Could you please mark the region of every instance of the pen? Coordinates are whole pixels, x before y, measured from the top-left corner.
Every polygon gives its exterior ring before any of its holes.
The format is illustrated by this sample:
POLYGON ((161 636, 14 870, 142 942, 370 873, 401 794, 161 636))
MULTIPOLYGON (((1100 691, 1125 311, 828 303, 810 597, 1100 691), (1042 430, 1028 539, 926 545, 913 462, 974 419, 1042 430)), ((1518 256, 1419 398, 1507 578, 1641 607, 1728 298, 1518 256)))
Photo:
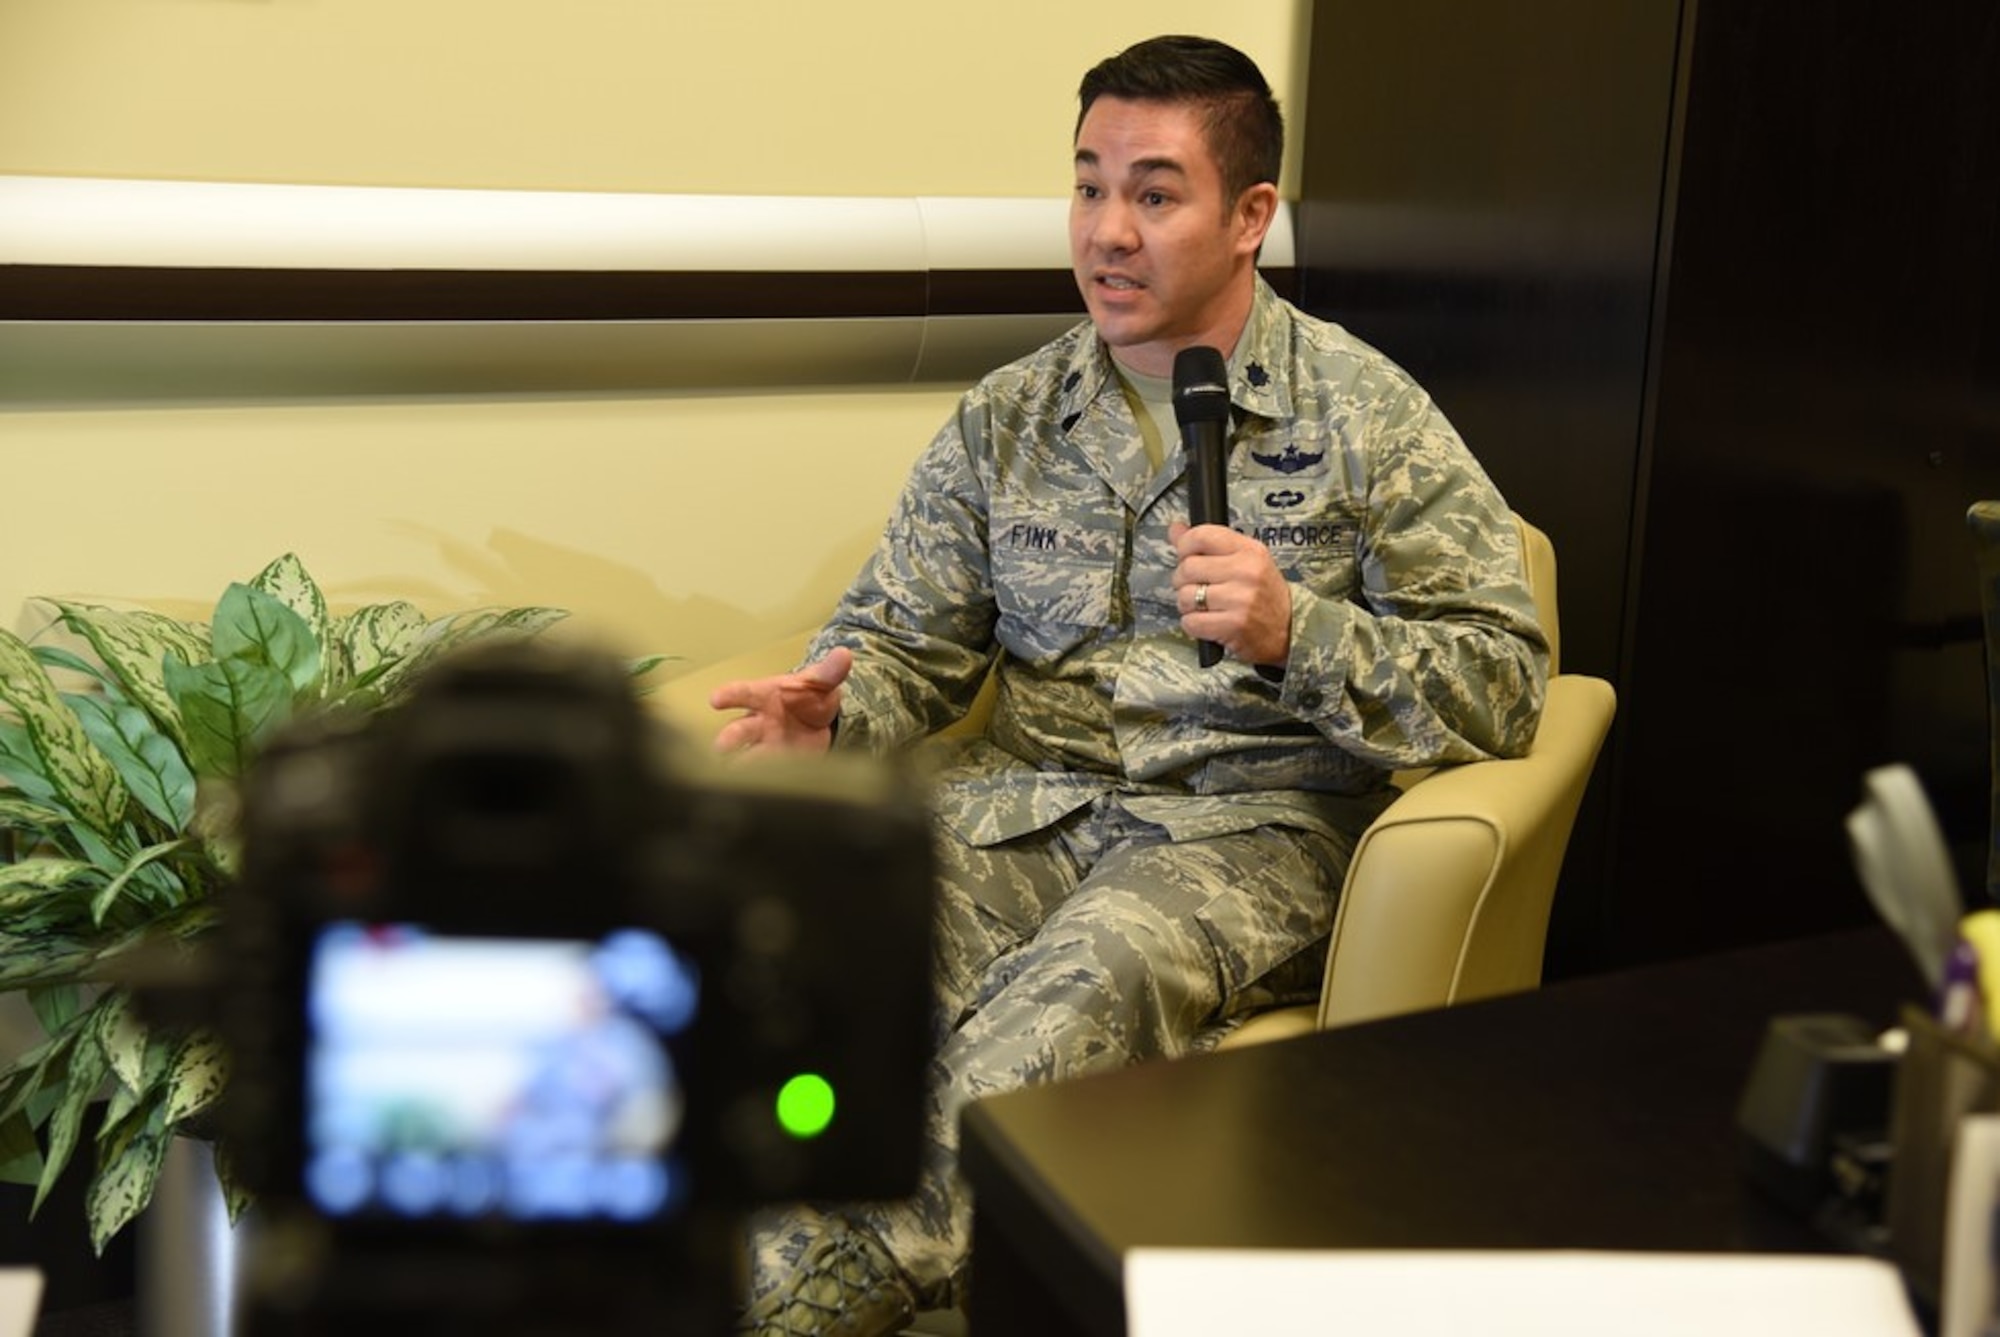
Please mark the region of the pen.
POLYGON ((1975 1035, 1987 1027, 1980 977, 1982 954, 1969 942, 1961 938, 1954 945, 1947 957, 1936 1003, 1936 1016, 1942 1028, 1948 1033, 1958 1035, 1975 1035))

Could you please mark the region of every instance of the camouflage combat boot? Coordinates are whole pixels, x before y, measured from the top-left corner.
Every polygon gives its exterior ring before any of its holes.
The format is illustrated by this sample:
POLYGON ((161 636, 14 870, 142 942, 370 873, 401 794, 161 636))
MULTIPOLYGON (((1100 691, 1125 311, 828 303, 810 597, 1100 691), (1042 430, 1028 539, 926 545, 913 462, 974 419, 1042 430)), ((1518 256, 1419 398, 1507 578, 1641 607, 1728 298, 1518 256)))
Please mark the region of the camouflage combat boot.
POLYGON ((739 1320, 737 1332, 755 1337, 889 1337, 902 1331, 915 1314, 911 1293, 886 1251, 865 1230, 839 1229, 821 1238, 802 1256, 795 1271, 785 1282, 752 1301, 739 1320))

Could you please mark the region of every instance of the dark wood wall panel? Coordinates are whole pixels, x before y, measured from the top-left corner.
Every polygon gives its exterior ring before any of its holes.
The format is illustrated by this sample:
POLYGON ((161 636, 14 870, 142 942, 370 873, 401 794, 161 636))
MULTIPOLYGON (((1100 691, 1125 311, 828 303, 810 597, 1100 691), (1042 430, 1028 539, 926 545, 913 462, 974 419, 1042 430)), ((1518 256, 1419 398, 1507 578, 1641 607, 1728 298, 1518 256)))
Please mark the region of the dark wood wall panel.
POLYGON ((2000 228, 2000 10, 1988 3, 1782 0, 1538 0, 1502 7, 1322 0, 1315 11, 1299 253, 1305 303, 1384 346, 1432 389, 1517 507, 1551 532, 1561 561, 1566 667, 1613 678, 1622 708, 1566 865, 1549 966, 1558 975, 1862 922, 1872 915, 1852 873, 1842 824, 1868 767, 1899 760, 1916 766, 1946 824, 1968 885, 1986 841, 1987 719, 1964 508, 2000 491, 1995 259, 2000 228))

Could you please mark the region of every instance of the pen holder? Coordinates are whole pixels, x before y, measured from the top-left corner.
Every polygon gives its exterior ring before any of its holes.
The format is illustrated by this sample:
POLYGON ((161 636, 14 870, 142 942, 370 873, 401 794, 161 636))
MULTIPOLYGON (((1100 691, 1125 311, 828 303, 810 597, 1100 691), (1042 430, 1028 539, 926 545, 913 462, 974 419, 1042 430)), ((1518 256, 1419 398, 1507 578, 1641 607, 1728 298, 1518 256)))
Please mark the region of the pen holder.
POLYGON ((2000 1111, 2000 1050, 1988 1039, 1950 1033, 1922 1008, 1907 1006, 1901 1019, 1909 1044, 1898 1065, 1891 1128, 1894 1157, 1888 1185, 1886 1213, 1889 1252, 1914 1294, 1933 1309, 1940 1301, 1946 1241, 1947 1202, 1958 1123, 1968 1114, 2000 1111))

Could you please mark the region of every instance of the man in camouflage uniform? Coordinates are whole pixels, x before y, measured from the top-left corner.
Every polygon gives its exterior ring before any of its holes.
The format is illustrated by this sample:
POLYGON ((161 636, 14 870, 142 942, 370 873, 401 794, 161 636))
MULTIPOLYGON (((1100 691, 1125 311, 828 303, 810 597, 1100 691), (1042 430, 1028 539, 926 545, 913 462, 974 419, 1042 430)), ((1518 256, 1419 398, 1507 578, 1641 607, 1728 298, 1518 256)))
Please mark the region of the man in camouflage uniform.
POLYGON ((1277 105, 1253 63, 1229 47, 1193 38, 1161 38, 1134 47, 1091 70, 1081 86, 1070 248, 1091 321, 974 386, 919 460, 878 548, 796 674, 719 689, 714 704, 745 711, 720 734, 720 747, 903 748, 962 715, 990 670, 999 690, 985 737, 951 744, 936 789, 940 858, 937 1045, 924 1188, 911 1202, 775 1214, 757 1230, 746 1332, 894 1333, 914 1308, 949 1301, 964 1278, 971 1209, 954 1171, 958 1113, 972 1098, 1186 1051, 1199 1036, 1261 1005, 1315 992, 1341 877, 1357 836, 1388 801, 1391 770, 1522 753, 1538 722, 1547 664, 1507 506, 1430 399, 1382 354, 1275 297, 1253 268, 1276 207, 1282 132, 1277 105), (1191 526, 1168 380, 1177 351, 1197 344, 1226 351, 1233 424, 1227 457, 1231 526, 1191 526), (1196 640, 1224 645, 1223 663, 1200 667, 1196 640))

